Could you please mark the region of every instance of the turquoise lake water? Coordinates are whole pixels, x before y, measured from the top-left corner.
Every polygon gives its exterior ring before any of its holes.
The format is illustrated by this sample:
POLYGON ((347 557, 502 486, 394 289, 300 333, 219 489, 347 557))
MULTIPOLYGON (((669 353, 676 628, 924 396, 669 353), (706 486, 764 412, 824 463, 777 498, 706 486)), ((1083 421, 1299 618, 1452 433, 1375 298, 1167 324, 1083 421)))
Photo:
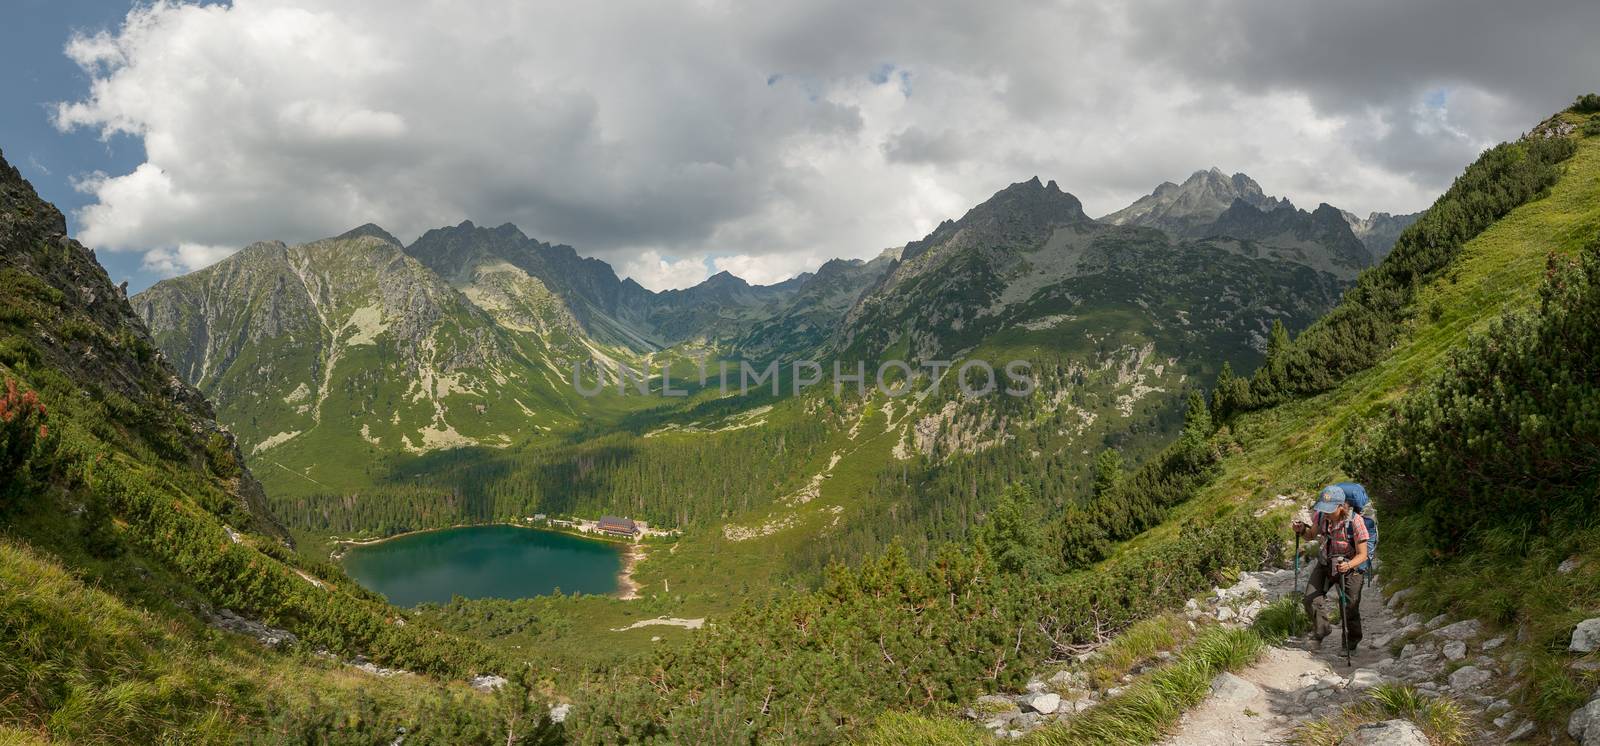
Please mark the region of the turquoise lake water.
POLYGON ((385 596, 396 606, 409 607, 425 602, 445 603, 456 594, 468 598, 523 598, 549 594, 558 588, 564 593, 607 594, 617 591, 617 576, 623 561, 622 546, 554 532, 499 525, 458 528, 407 535, 376 544, 352 546, 341 559, 346 572, 360 584, 385 596))

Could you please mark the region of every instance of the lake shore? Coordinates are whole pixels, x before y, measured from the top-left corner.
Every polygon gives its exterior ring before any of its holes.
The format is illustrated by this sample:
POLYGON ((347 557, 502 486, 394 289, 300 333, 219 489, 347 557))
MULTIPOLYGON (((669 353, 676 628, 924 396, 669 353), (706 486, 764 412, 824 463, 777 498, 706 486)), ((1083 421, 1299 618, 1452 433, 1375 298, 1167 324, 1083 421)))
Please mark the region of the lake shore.
POLYGON ((625 601, 640 599, 640 586, 633 576, 636 567, 646 556, 645 546, 638 543, 632 543, 626 550, 618 578, 618 598, 625 601))
POLYGON ((330 554, 330 559, 337 563, 341 562, 346 552, 353 547, 375 545, 411 536, 464 528, 491 526, 508 526, 522 529, 569 536, 607 544, 624 546, 622 560, 617 577, 616 597, 622 600, 635 600, 639 598, 639 585, 633 578, 636 565, 646 557, 644 544, 577 530, 542 526, 534 526, 508 521, 484 523, 465 523, 406 531, 387 536, 367 539, 346 539, 331 536, 329 540, 335 548, 330 554))

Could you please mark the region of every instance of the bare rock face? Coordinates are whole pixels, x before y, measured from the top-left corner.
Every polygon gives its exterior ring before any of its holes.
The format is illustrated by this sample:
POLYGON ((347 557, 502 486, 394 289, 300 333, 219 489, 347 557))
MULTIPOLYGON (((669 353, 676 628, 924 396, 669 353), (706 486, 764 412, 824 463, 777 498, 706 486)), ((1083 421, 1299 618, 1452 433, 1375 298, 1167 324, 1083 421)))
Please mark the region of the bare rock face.
POLYGON ((1202 226, 1213 222, 1237 200, 1264 211, 1271 211, 1289 205, 1288 201, 1265 195, 1259 184, 1243 173, 1225 175, 1219 168, 1195 172, 1180 185, 1166 182, 1158 186, 1154 191, 1125 208, 1100 218, 1104 223, 1155 228, 1176 235, 1189 235, 1202 226))
POLYGON ((148 432, 168 454, 210 474, 250 520, 242 527, 288 543, 288 534, 271 516, 259 484, 247 468, 231 434, 217 423, 213 409, 202 394, 178 375, 129 304, 122 287, 114 285, 92 251, 67 235, 65 219, 57 208, 41 199, 32 187, 0 154, 0 268, 27 297, 5 298, 20 311, 39 314, 25 329, 34 363, 55 370, 86 391, 101 391, 117 395, 152 421, 161 422, 160 433, 148 432))

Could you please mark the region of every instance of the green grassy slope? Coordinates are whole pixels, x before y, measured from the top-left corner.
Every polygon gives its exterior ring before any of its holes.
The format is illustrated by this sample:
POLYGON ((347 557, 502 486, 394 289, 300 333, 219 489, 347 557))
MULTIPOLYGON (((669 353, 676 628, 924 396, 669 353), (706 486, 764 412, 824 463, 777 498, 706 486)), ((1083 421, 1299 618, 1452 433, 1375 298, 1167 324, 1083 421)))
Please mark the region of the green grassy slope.
MULTIPOLYGON (((0 287, 6 300, 0 328, 0 651, 0 733, 83 742, 323 741, 338 732, 355 741, 390 740, 400 726, 478 741, 493 739, 498 703, 457 683, 476 673, 521 670, 481 645, 406 620, 327 563, 305 562, 286 544, 230 436, 217 428, 208 405, 167 366, 91 252, 65 236, 65 220, 0 159, 0 287), (253 640, 215 630, 204 621, 223 607, 297 635, 287 652, 269 653, 253 640), (372 677, 343 663, 357 656, 435 676, 372 677)), ((525 715, 534 705, 522 687, 509 705, 525 715)))
MULTIPOLYGON (((1176 519, 1144 538, 1148 540, 1174 533, 1182 523, 1236 505, 1253 505, 1281 494, 1300 493, 1342 477, 1342 451, 1345 435, 1439 369, 1449 352, 1460 347, 1502 314, 1531 307, 1551 253, 1572 257, 1600 232, 1600 138, 1588 137, 1580 141, 1577 153, 1563 165, 1567 172, 1546 196, 1518 208, 1468 243, 1442 277, 1420 288, 1412 317, 1400 342, 1372 368, 1362 371, 1328 393, 1238 417, 1231 425, 1243 449, 1224 461, 1220 475, 1173 515, 1176 519)), ((1566 118, 1582 122, 1588 119, 1567 113, 1566 118)))

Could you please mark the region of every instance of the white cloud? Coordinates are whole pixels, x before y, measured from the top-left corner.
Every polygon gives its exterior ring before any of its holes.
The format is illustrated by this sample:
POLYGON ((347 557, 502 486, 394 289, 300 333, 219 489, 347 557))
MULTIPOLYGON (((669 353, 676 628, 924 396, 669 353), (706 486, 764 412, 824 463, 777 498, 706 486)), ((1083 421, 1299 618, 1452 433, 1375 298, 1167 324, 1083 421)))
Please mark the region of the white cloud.
POLYGON ((799 253, 786 255, 758 256, 743 254, 712 258, 713 268, 719 272, 725 271, 741 278, 754 285, 767 285, 777 283, 803 272, 814 270, 829 257, 818 258, 808 253, 799 253))
MULTIPOLYGON (((483 0, 469 9, 423 0, 237 0, 230 6, 162 3, 136 8, 117 32, 74 38, 65 51, 94 78, 89 96, 59 106, 56 123, 141 137, 148 159, 131 172, 80 179, 97 201, 79 214, 83 241, 104 250, 142 252, 149 266, 185 269, 182 246, 239 247, 259 239, 311 240, 372 220, 404 239, 466 216, 481 224, 516 223, 533 237, 572 244, 656 288, 695 283, 716 266, 767 283, 835 256, 867 257, 914 239, 1010 183, 1040 174, 1080 197, 1091 215, 1115 210, 1154 186, 1212 165, 1253 175, 1267 190, 1308 206, 1324 200, 1355 212, 1419 210, 1481 147, 1517 134, 1540 116, 1519 77, 1407 60, 1396 51, 1380 76, 1360 74, 1363 60, 1379 54, 1333 36, 1260 47, 1316 61, 1288 60, 1280 69, 1223 20, 1260 0, 1220 0, 1202 8, 1066 2, 1044 5, 803 2, 738 4, 628 0, 602 4, 483 0), (1184 36, 1185 20, 1204 23, 1206 40, 1184 36)), ((1372 4, 1348 32, 1396 36, 1395 28, 1424 28, 1430 19, 1372 4)), ((1486 5, 1449 14, 1504 25, 1516 22, 1486 5)), ((1289 17, 1257 7, 1266 34, 1289 17)))
POLYGON ((215 263, 232 254, 234 249, 230 247, 210 246, 188 243, 183 243, 171 248, 146 251, 143 258, 143 268, 157 273, 170 276, 194 271, 215 263))
POLYGON ((643 286, 652 290, 661 290, 691 286, 708 277, 706 257, 702 255, 680 259, 665 258, 656 250, 645 250, 638 255, 625 261, 617 269, 619 276, 630 277, 643 286))

